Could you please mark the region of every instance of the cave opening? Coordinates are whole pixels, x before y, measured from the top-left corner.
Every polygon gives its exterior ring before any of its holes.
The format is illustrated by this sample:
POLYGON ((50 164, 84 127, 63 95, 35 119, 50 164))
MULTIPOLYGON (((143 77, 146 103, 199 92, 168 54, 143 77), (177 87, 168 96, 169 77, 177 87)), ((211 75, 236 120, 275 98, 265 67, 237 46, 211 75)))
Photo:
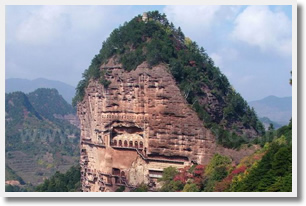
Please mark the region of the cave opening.
POLYGON ((133 148, 138 148, 142 149, 144 146, 144 140, 143 129, 135 126, 129 126, 131 127, 123 126, 115 126, 117 127, 113 127, 110 132, 111 133, 110 144, 113 147, 133 148))

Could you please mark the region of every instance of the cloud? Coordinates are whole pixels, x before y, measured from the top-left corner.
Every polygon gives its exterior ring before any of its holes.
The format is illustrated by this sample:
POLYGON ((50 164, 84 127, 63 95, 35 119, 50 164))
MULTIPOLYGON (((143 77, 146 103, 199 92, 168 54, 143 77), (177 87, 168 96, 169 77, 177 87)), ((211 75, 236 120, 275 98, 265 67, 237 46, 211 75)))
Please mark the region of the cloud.
POLYGON ((103 41, 108 37, 110 32, 125 21, 129 20, 138 13, 129 7, 115 6, 6 6, 6 78, 19 77, 31 79, 41 77, 62 81, 74 85, 79 81, 85 69, 87 69, 94 55, 98 53, 101 48, 103 41), (70 75, 66 76, 68 67, 70 75))
POLYGON ((240 80, 240 83, 244 84, 248 84, 249 83, 255 79, 255 77, 251 75, 245 75, 247 76, 243 76, 240 80))
POLYGON ((205 28, 209 28, 212 24, 217 12, 220 8, 221 6, 218 5, 214 6, 205 5, 197 6, 187 6, 175 5, 165 6, 164 11, 170 20, 174 22, 175 25, 179 25, 183 27, 188 27, 184 29, 193 28, 194 28, 195 23, 199 29, 199 27, 205 28), (201 24, 197 23, 201 22, 201 24))
POLYGON ((9 67, 10 69, 11 70, 6 70, 6 76, 10 77, 14 77, 14 78, 18 77, 22 78, 25 74, 26 75, 24 71, 24 70, 17 65, 14 61, 10 60, 7 59, 7 56, 6 59, 6 67, 9 67))
POLYGON ((111 6, 40 6, 40 7, 30 10, 30 13, 21 21, 16 29, 15 38, 21 43, 32 45, 49 45, 56 42, 56 40, 65 41, 71 41, 71 38, 84 39, 101 32, 101 28, 104 28, 104 31, 113 26, 109 20, 114 18, 117 12, 113 12, 118 8, 111 6))
POLYGON ((271 12, 268 7, 259 7, 264 15, 259 12, 249 12, 252 7, 242 6, 162 6, 158 8, 149 6, 16 6, 6 6, 6 77, 18 77, 30 79, 41 77, 62 81, 75 86, 81 78, 83 72, 89 65, 94 55, 98 53, 102 45, 102 41, 106 39, 112 30, 135 16, 145 11, 158 9, 166 14, 169 20, 173 22, 176 27, 180 26, 185 34, 204 48, 213 59, 222 72, 229 78, 231 84, 247 99, 256 99, 273 94, 291 95, 291 87, 286 83, 290 77, 291 55, 280 59, 278 55, 265 55, 269 52, 273 53, 286 54, 286 48, 291 47, 291 19, 283 15, 284 10, 290 17, 291 7, 285 6, 273 7, 271 12), (254 28, 255 22, 244 22, 242 18, 248 17, 251 21, 252 15, 264 22, 264 27, 254 28), (251 30, 248 36, 256 36, 264 35, 264 42, 254 40, 241 34, 242 29, 251 30), (272 39, 276 38, 276 43, 266 38, 269 33, 272 39), (287 22, 282 24, 286 29, 280 29, 280 22, 287 22), (287 89, 283 89, 282 85, 287 85, 287 89), (281 17, 274 18, 277 14, 281 17), (279 43, 283 41, 288 43, 279 43))
POLYGON ((210 56, 213 60, 216 66, 221 68, 225 67, 223 65, 223 59, 221 55, 217 53, 211 53, 210 56))
POLYGON ((291 37, 291 22, 289 18, 281 11, 271 11, 268 6, 248 6, 234 21, 235 26, 231 34, 232 38, 238 41, 241 41, 250 45, 258 47, 264 52, 268 52, 272 51, 282 55, 291 55, 291 44, 292 46, 291 37))
POLYGON ((49 43, 50 40, 52 40, 60 35, 61 31, 66 29, 66 25, 65 18, 62 18, 63 7, 57 6, 44 6, 38 10, 31 13, 28 18, 24 19, 17 29, 16 34, 16 39, 20 42, 31 44, 37 44, 37 45, 49 43))
POLYGON ((213 60, 216 66, 220 68, 222 72, 223 73, 228 77, 232 77, 233 75, 232 71, 229 68, 229 64, 233 64, 233 62, 237 61, 237 60, 239 57, 239 53, 236 49, 232 48, 228 48, 226 47, 224 48, 218 49, 218 50, 209 54, 209 55, 213 60))
POLYGON ((217 65, 218 63, 221 64, 216 66, 223 66, 223 60, 231 61, 235 60, 239 57, 239 53, 235 48, 223 47, 225 48, 221 48, 210 54, 210 56, 215 62, 217 65))
POLYGON ((206 34, 210 33, 214 26, 219 25, 227 21, 231 21, 237 15, 240 10, 241 6, 232 6, 210 5, 183 6, 181 5, 170 5, 165 7, 163 10, 166 14, 169 20, 173 22, 176 26, 180 26, 186 34, 190 34, 194 33, 200 35, 206 34))
POLYGON ((169 21, 173 22, 176 27, 181 27, 185 35, 189 37, 199 45, 204 47, 206 51, 211 53, 216 51, 215 47, 224 47, 224 44, 227 44, 228 35, 232 29, 232 23, 243 7, 235 5, 234 6, 212 5, 198 5, 194 6, 170 5, 164 7, 163 11, 168 17, 169 21))

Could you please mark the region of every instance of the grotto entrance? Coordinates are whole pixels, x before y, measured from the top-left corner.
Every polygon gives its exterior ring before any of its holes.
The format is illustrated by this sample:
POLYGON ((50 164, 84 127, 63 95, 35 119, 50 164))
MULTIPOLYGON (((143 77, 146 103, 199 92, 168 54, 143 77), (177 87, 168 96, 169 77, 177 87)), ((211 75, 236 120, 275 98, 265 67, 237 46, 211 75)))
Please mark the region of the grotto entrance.
POLYGON ((110 145, 113 147, 132 148, 137 148, 142 149, 144 144, 143 131, 141 128, 135 126, 127 127, 121 126, 123 127, 118 126, 116 127, 114 127, 111 132, 110 145))

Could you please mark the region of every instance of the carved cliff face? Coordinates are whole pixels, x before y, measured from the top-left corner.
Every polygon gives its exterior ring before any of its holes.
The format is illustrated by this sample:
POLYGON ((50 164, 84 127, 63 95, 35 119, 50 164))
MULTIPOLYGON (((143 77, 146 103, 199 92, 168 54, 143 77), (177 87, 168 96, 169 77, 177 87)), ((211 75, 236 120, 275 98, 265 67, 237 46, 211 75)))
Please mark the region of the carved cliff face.
POLYGON ((88 86, 83 100, 78 106, 78 114, 81 126, 81 147, 84 151, 81 157, 83 191, 114 191, 114 181, 121 181, 118 185, 123 184, 136 185, 142 182, 148 183, 152 180, 148 177, 155 178, 159 176, 158 172, 168 166, 176 164, 180 167, 193 163, 206 164, 215 152, 215 138, 209 130, 205 128, 197 115, 186 102, 172 76, 163 64, 150 69, 146 64, 141 64, 135 70, 128 72, 116 66, 101 68, 106 70, 106 77, 111 83, 106 90, 99 82, 91 81, 88 86), (111 175, 116 178, 115 172, 122 180, 107 180, 108 176, 103 174, 111 175), (93 176, 89 181, 88 169, 93 176), (107 181, 111 182, 109 186, 105 185, 107 181))

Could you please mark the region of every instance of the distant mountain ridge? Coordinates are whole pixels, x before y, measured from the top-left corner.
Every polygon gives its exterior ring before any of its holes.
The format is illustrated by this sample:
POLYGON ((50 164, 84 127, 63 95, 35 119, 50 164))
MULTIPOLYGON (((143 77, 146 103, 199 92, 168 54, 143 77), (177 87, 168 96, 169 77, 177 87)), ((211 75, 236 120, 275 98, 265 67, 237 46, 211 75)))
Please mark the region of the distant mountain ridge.
POLYGON ((5 94, 5 141, 6 167, 11 169, 16 175, 11 175, 6 177, 6 181, 19 179, 9 179, 19 177, 25 182, 35 185, 40 183, 47 177, 49 177, 56 171, 64 172, 73 165, 77 164, 79 160, 79 138, 80 130, 74 125, 72 125, 70 121, 73 116, 76 117, 74 108, 66 102, 56 89, 52 89, 40 88, 28 94, 19 91, 5 94), (70 114, 70 119, 64 118, 70 114))
POLYGON ((49 119, 55 118, 54 117, 54 115, 61 115, 76 114, 76 112, 71 105, 66 102, 59 93, 56 89, 52 89, 40 88, 32 92, 27 95, 34 108, 36 108, 37 113, 38 112, 49 119))
POLYGON ((268 130, 268 129, 270 126, 271 123, 274 127, 274 129, 278 129, 283 126, 279 124, 270 120, 268 117, 262 117, 258 119, 263 123, 263 124, 266 130, 268 130))
POLYGON ((73 97, 75 93, 75 87, 59 81, 51 80, 43 78, 33 79, 35 80, 30 80, 18 78, 10 78, 5 80, 5 92, 8 93, 12 92, 19 91, 26 93, 32 92, 39 88, 55 88, 63 97, 70 105, 73 97))
POLYGON ((272 95, 259 100, 249 102, 250 106, 254 107, 255 110, 258 116, 262 118, 262 117, 266 117, 270 119, 272 121, 277 123, 281 125, 287 125, 292 116, 292 97, 277 97, 272 95))

